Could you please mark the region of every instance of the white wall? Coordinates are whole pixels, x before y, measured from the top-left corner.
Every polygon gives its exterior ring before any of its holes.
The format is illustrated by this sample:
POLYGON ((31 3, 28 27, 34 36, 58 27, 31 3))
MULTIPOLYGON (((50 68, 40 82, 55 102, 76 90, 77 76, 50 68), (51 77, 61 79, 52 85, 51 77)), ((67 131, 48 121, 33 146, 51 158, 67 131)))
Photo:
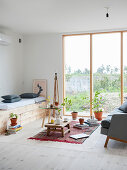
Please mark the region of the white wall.
POLYGON ((32 83, 33 79, 46 79, 48 80, 47 85, 48 83, 47 95, 49 95, 52 97, 53 97, 54 77, 54 73, 56 72, 58 73, 59 81, 59 89, 60 97, 61 99, 62 91, 62 36, 58 34, 46 34, 42 35, 30 35, 24 36, 24 91, 27 92, 31 92, 32 90, 32 83))
MULTIPOLYGON (((8 32, 5 34, 10 36, 11 41, 10 45, 6 46, 0 45, 0 96, 8 94, 20 94, 23 90, 23 55, 23 46, 21 42, 21 45, 18 41, 19 38, 22 38, 22 36, 18 34, 10 32, 8 32)), ((2 32, 1 29, 0 32, 2 32)))

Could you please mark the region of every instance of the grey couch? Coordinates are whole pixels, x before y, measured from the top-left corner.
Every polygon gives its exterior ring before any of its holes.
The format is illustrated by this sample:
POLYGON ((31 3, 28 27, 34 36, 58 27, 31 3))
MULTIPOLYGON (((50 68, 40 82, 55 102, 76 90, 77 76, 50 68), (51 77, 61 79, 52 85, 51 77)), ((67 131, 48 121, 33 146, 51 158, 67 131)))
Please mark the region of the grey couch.
POLYGON ((111 139, 127 143, 127 113, 126 113, 118 108, 116 109, 108 115, 106 119, 101 122, 101 134, 105 135, 107 136, 106 141, 104 147, 108 147, 107 146, 109 139, 111 139))

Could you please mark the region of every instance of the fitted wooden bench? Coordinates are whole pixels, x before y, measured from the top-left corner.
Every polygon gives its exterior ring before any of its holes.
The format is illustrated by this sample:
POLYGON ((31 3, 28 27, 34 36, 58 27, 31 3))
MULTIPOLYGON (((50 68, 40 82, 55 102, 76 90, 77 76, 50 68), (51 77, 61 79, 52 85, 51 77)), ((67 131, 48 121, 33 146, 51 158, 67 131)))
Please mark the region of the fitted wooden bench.
POLYGON ((4 110, 0 110, 0 134, 4 133, 6 130, 9 119, 9 114, 13 112, 14 113, 18 115, 18 123, 22 125, 26 124, 35 120, 39 119, 43 117, 43 113, 46 111, 39 108, 40 107, 46 107, 46 102, 41 102, 41 104, 30 104, 22 107, 14 108, 16 109, 4 110))

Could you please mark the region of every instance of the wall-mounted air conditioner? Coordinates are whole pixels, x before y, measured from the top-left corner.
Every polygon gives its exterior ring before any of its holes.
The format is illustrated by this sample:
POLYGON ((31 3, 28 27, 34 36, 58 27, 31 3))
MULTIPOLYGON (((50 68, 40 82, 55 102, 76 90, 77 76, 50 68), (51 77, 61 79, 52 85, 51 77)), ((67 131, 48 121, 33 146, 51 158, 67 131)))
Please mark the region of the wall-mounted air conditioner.
POLYGON ((11 41, 10 42, 10 37, 2 33, 0 33, 0 45, 9 45, 11 41))

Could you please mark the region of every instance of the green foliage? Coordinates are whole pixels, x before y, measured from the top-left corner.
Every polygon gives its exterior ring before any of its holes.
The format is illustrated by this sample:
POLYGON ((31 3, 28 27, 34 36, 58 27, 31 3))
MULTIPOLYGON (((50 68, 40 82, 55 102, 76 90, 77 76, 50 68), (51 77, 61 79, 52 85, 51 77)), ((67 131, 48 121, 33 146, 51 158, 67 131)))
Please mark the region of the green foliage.
POLYGON ((66 107, 66 110, 69 110, 72 105, 72 103, 71 99, 70 99, 66 97, 64 100, 64 101, 61 105, 66 107))
POLYGON ((100 75, 95 75, 94 73, 94 79, 93 77, 94 85, 94 91, 105 90, 105 92, 116 92, 120 91, 120 83, 121 83, 120 79, 120 75, 115 75, 111 76, 106 74, 100 75))
POLYGON ((18 118, 18 115, 13 113, 10 113, 10 118, 18 118))
MULTIPOLYGON (((109 98, 111 101, 113 97, 114 99, 114 94, 119 95, 120 98, 121 79, 120 71, 119 68, 115 67, 111 67, 110 65, 101 65, 97 70, 97 71, 93 73, 93 90, 94 92, 99 91, 97 92, 102 91, 100 92, 102 93, 97 95, 99 96, 103 95, 106 100, 103 101, 105 102, 101 104, 103 105, 104 105, 104 109, 108 111, 110 106, 109 107, 110 103, 109 98)), ((66 93, 67 98, 71 100, 72 104, 72 106, 67 108, 66 110, 69 111, 78 111, 80 112, 84 110, 89 110, 90 105, 89 96, 89 91, 87 92, 80 92, 75 93, 74 91, 71 93, 66 93)), ((69 66, 67 69, 67 74, 65 74, 66 78, 66 81, 70 81, 71 78, 76 77, 80 77, 86 81, 87 81, 88 78, 88 82, 89 84, 90 70, 86 68, 85 67, 84 71, 78 69, 73 72, 72 71, 72 70, 69 66)), ((125 66, 124 69, 124 93, 127 93, 127 66, 125 66)), ((116 102, 115 106, 118 106, 118 102, 116 102)), ((98 103, 100 104, 102 103, 98 103)), ((95 111, 95 108, 94 109, 95 111)))
POLYGON ((92 109, 96 112, 98 112, 102 111, 103 105, 104 103, 104 99, 99 91, 96 91, 94 97, 92 101, 92 107, 93 105, 92 109))
POLYGON ((66 111, 78 111, 82 112, 84 110, 88 110, 90 106, 89 102, 89 98, 88 95, 90 94, 83 92, 85 93, 78 93, 73 95, 71 94, 67 94, 67 99, 71 101, 71 105, 68 107, 66 107, 66 111))

